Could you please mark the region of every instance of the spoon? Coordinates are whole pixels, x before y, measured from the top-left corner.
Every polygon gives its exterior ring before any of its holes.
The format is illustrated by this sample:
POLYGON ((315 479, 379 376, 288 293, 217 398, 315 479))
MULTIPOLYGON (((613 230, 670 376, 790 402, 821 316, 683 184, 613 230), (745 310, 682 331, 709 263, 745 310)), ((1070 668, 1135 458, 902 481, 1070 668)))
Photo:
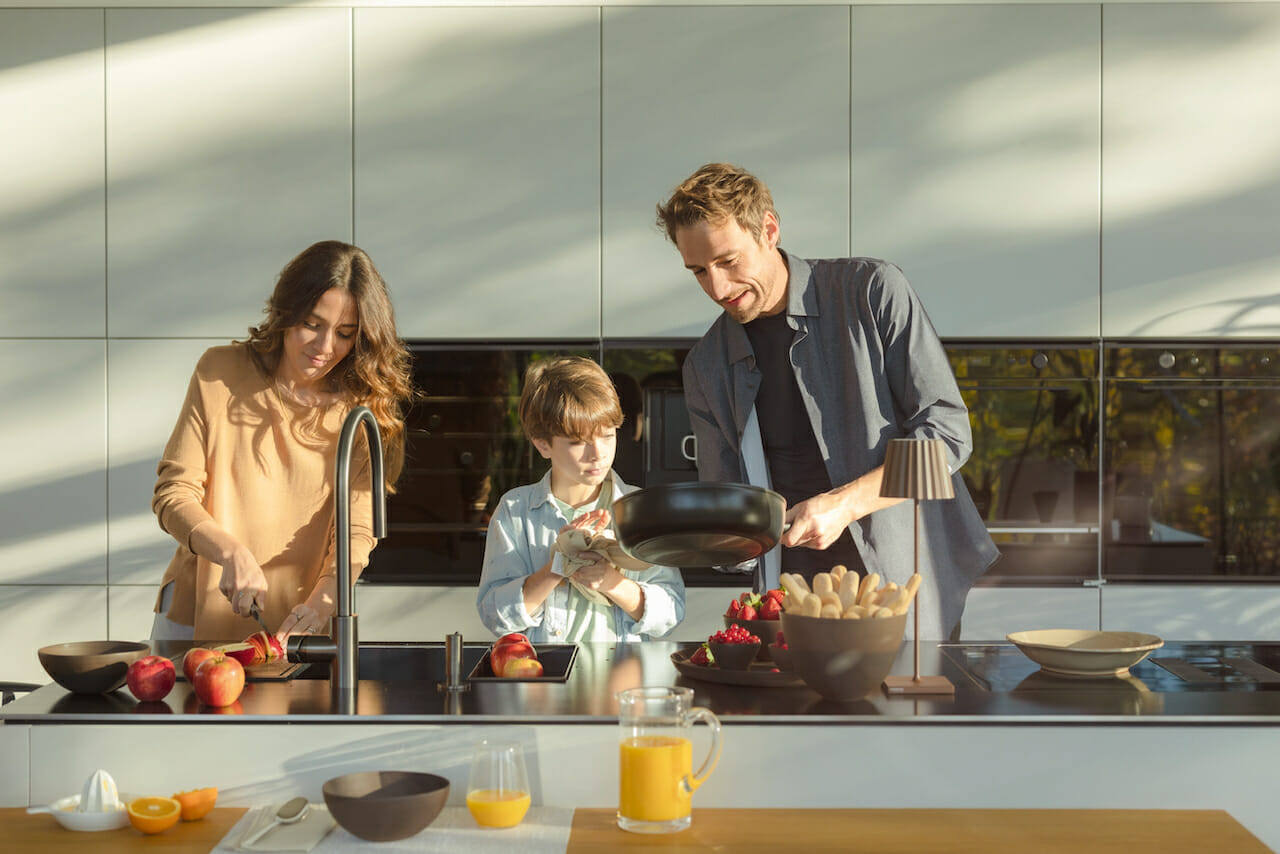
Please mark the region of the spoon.
POLYGON ((245 847, 259 840, 269 832, 279 826, 298 822, 306 816, 309 810, 309 806, 306 797, 298 796, 286 802, 278 808, 272 822, 268 824, 239 843, 240 847, 245 847))

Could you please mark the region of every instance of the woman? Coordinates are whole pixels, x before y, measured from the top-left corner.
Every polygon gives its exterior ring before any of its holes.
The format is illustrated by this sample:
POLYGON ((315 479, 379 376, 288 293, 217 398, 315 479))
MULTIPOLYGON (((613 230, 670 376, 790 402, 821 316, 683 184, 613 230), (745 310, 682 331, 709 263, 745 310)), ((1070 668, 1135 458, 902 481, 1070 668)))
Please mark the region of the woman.
MULTIPOLYGON (((181 412, 161 460, 152 505, 161 527, 179 543, 162 581, 152 636, 157 639, 239 640, 259 628, 250 615, 253 604, 280 639, 292 632, 323 632, 336 605, 333 494, 337 439, 347 413, 359 404, 370 407, 378 422, 385 449, 385 475, 389 491, 402 467, 404 452, 403 410, 412 396, 408 351, 398 336, 386 285, 367 254, 354 245, 326 240, 304 250, 284 267, 265 309, 266 322, 249 330, 249 339, 209 349, 198 362, 181 412)), ((370 467, 364 432, 359 430, 353 456, 351 554, 353 578, 363 569, 373 548, 370 467)))

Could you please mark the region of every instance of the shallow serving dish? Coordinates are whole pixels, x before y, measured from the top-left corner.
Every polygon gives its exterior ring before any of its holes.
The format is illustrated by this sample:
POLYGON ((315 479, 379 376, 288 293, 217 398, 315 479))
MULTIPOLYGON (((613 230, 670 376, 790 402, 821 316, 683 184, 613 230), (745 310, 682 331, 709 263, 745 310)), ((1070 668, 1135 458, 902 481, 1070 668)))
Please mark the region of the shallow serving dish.
POLYGON ((1090 677, 1104 677, 1127 676, 1130 668, 1164 645, 1163 639, 1151 634, 1135 632, 1061 629, 1048 629, 1016 632, 1007 635, 1007 639, 1044 670, 1055 674, 1090 677))
POLYGON ((75 831, 103 831, 121 828, 130 824, 125 804, 134 799, 135 795, 120 793, 120 809, 108 812, 91 812, 81 813, 76 811, 81 799, 81 794, 68 796, 49 804, 48 809, 62 827, 75 831))

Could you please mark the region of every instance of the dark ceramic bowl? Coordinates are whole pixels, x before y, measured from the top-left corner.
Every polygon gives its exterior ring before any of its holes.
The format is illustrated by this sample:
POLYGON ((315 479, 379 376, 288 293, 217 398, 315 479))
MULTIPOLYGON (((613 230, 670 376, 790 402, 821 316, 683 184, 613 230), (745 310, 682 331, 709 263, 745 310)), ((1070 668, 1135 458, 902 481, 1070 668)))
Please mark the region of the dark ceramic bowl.
POLYGON ((781 621, 794 671, 807 685, 826 699, 843 702, 862 699, 879 688, 890 671, 903 644, 906 615, 877 619, 837 619, 809 617, 784 613, 781 621))
POLYGON ((404 839, 419 833, 436 819, 448 799, 450 784, 446 778, 428 773, 400 771, 367 771, 348 774, 327 780, 322 787, 324 801, 335 821, 348 832, 364 840, 380 842, 404 839))
POLYGON ((38 657, 44 669, 56 683, 72 693, 81 694, 103 694, 116 690, 124 684, 130 664, 150 653, 150 644, 139 642, 115 641, 92 641, 56 644, 38 649, 38 657))
POLYGON ((781 622, 777 620, 743 620, 726 616, 723 618, 726 629, 735 624, 740 626, 761 639, 761 650, 758 656, 759 660, 769 660, 768 645, 774 642, 776 633, 781 629, 781 622))
POLYGON ((769 645, 768 650, 771 658, 780 671, 792 671, 794 666, 791 660, 789 648, 780 647, 775 643, 769 645))
POLYGON ((752 643, 723 643, 710 641, 708 645, 717 667, 722 670, 747 670, 756 659, 758 653, 762 646, 760 642, 752 643))

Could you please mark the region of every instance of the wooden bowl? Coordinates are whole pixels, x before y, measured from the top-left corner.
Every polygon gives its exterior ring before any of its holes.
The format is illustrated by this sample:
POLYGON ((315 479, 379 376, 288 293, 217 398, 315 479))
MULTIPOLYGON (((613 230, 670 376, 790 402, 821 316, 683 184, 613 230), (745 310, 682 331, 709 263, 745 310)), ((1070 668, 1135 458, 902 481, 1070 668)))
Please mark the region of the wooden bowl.
POLYGON ((902 646, 907 615, 878 619, 826 619, 783 613, 781 623, 788 646, 793 670, 807 685, 826 699, 843 702, 861 699, 878 689, 890 671, 902 646))
POLYGON ((448 799, 450 784, 446 778, 431 773, 400 771, 368 771, 346 774, 326 781, 322 787, 324 801, 335 821, 353 835, 369 841, 380 842, 404 839, 419 833, 436 819, 448 799))
POLYGON ((140 642, 112 641, 67 642, 38 649, 38 657, 44 669, 56 683, 70 692, 78 694, 105 694, 116 690, 124 684, 129 666, 136 660, 151 653, 149 644, 140 642))

